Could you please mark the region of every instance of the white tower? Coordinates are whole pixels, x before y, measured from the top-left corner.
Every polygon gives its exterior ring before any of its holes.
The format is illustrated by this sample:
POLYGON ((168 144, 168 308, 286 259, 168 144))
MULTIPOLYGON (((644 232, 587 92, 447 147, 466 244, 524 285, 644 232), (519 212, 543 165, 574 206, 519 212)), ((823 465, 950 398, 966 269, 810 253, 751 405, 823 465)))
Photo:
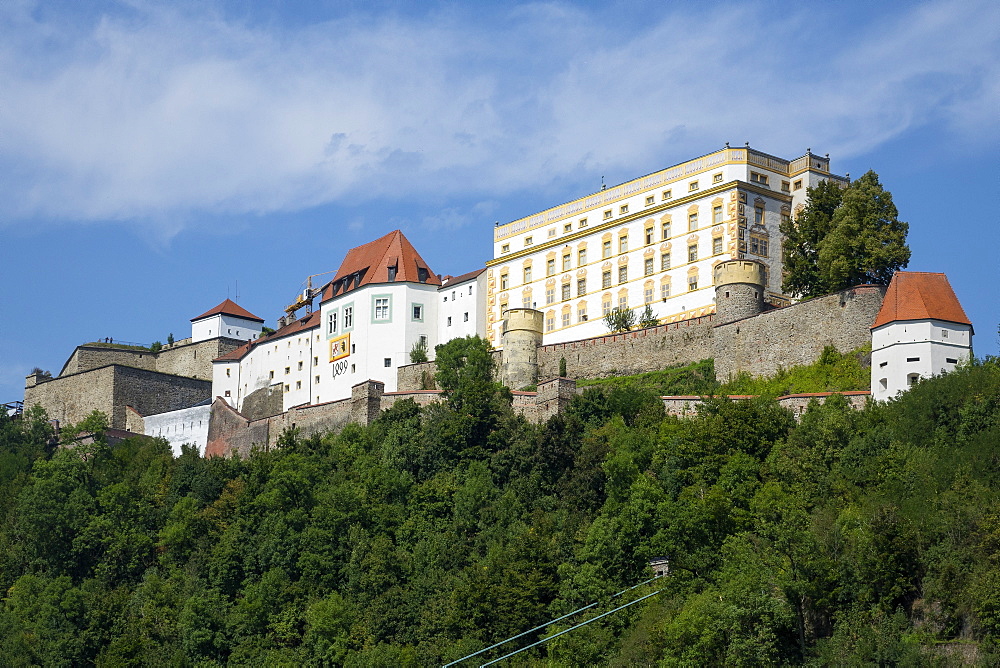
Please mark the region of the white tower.
POLYGON ((913 385, 917 380, 953 370, 958 363, 968 360, 972 353, 971 343, 973 328, 945 275, 941 273, 909 272, 895 272, 889 286, 881 309, 872 327, 872 354, 871 377, 872 397, 878 401, 889 399, 913 385))

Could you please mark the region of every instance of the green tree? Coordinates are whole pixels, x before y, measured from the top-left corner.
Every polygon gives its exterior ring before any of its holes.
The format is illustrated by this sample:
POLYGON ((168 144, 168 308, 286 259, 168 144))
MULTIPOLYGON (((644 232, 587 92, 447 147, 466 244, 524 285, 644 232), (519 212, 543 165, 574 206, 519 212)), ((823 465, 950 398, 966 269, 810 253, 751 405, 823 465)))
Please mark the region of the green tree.
POLYGON ((428 361, 427 350, 427 342, 425 338, 421 338, 413 344, 410 353, 410 359, 411 363, 422 363, 428 361))
POLYGON ((604 321, 610 332, 614 333, 631 331, 636 323, 636 316, 633 310, 626 307, 618 306, 613 309, 604 317, 604 321))
POLYGON ((659 324, 659 320, 654 313, 650 305, 646 304, 639 317, 639 328, 645 328, 654 327, 659 324))
POLYGON ((785 277, 782 288, 787 292, 809 297, 828 293, 864 283, 887 284, 895 271, 906 266, 911 255, 906 242, 908 224, 898 220, 898 211, 893 203, 891 193, 884 189, 875 171, 870 171, 842 190, 838 186, 827 181, 809 189, 807 205, 794 222, 784 222, 780 228, 784 237, 783 254, 785 277))

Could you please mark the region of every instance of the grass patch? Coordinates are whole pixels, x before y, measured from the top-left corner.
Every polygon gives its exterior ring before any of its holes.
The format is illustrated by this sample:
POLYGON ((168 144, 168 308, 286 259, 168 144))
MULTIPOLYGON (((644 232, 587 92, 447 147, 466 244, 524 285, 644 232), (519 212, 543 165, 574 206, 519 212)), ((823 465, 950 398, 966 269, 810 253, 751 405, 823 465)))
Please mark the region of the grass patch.
POLYGON ((150 351, 150 348, 145 346, 129 345, 113 343, 101 342, 90 342, 83 345, 89 346, 100 347, 112 349, 136 350, 143 351, 150 351))

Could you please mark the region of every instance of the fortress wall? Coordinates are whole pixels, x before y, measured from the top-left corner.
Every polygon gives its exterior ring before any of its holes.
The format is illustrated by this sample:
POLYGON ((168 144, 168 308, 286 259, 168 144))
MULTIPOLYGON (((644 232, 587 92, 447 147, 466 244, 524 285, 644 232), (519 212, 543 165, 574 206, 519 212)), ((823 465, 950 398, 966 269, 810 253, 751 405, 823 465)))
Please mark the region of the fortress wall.
POLYGON ((60 375, 79 373, 111 365, 129 366, 149 370, 156 370, 157 366, 156 354, 145 350, 137 350, 83 345, 76 348, 64 367, 60 375))
POLYGON ((885 288, 878 286, 860 286, 837 293, 809 300, 734 322, 716 326, 714 348, 706 357, 714 357, 716 376, 721 382, 742 371, 758 376, 774 374, 781 368, 813 363, 818 359, 825 345, 833 345, 843 353, 871 343, 870 328, 881 306, 885 288))
POLYGON ((566 376, 570 378, 600 378, 641 373, 664 368, 672 365, 687 364, 714 356, 713 329, 714 315, 621 334, 616 334, 570 342, 542 346, 538 349, 539 379, 558 377, 560 357, 566 359, 566 376))
POLYGON ((434 379, 437 369, 435 362, 427 362, 404 365, 397 368, 397 391, 402 392, 417 390, 433 390, 437 389, 434 379))
POLYGON ((212 361, 244 344, 245 341, 226 338, 217 338, 190 344, 190 339, 166 347, 156 355, 156 370, 165 373, 196 378, 211 381, 213 372, 212 361))
POLYGON ((256 390, 244 397, 241 407, 241 412, 248 420, 255 420, 283 413, 283 386, 280 382, 272 385, 256 390))
POLYGON ((113 410, 114 373, 112 365, 101 368, 57 377, 25 389, 24 408, 39 404, 44 408, 50 419, 59 420, 62 425, 78 422, 96 409, 111 417, 113 410))
POLYGON ((125 429, 128 422, 127 407, 130 406, 141 415, 145 416, 188 408, 211 397, 211 382, 123 366, 114 366, 114 382, 112 399, 113 411, 109 412, 112 428, 125 429))

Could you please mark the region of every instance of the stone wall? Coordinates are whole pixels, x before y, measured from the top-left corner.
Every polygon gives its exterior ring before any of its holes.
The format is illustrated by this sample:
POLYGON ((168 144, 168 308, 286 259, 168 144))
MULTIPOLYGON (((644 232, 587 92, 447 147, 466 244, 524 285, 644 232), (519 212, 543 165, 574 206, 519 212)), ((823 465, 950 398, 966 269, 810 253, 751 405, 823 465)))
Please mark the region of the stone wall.
POLYGON ((87 371, 110 365, 119 365, 151 370, 173 375, 184 376, 212 381, 212 360, 234 350, 245 342, 240 340, 225 338, 217 338, 194 343, 189 339, 166 346, 156 353, 145 350, 121 348, 96 344, 84 344, 76 348, 60 372, 60 376, 87 371))
POLYGON ((816 362, 825 346, 832 345, 843 353, 871 343, 870 327, 881 308, 885 288, 878 286, 860 286, 834 294, 805 301, 748 318, 714 327, 714 350, 704 357, 714 357, 716 377, 722 382, 742 371, 754 376, 771 375, 784 368, 816 362))
MULTIPOLYGON (((838 394, 844 396, 851 408, 855 410, 862 410, 869 400, 870 392, 866 391, 846 391, 842 392, 806 393, 788 395, 777 398, 777 404, 789 410, 798 421, 813 400, 822 405, 831 395, 838 394)), ((667 414, 677 417, 690 417, 695 415, 704 398, 699 396, 663 396, 662 400, 667 414)), ((729 395, 730 400, 744 400, 754 398, 750 395, 729 395)))
POLYGON ((111 428, 126 429, 137 424, 134 417, 129 418, 129 407, 140 415, 147 415, 186 408, 210 397, 211 382, 159 373, 154 371, 119 365, 110 365, 59 377, 25 388, 25 406, 41 405, 52 419, 57 419, 64 424, 78 422, 96 409, 108 415, 111 428))
POLYGON ((60 377, 71 374, 79 373, 115 364, 151 370, 156 370, 156 354, 145 350, 139 350, 91 345, 83 345, 77 347, 67 361, 60 373, 60 377))
POLYGON ((249 394, 244 398, 241 408, 242 413, 248 420, 255 420, 283 413, 283 386, 280 382, 267 387, 261 388, 249 394))
POLYGON ((543 345, 538 350, 539 378, 558 377, 560 358, 566 358, 566 376, 570 378, 600 378, 641 373, 661 369, 674 365, 691 363, 714 356, 713 333, 713 316, 706 316, 685 321, 629 332, 557 344, 543 345))
POLYGON ((427 362, 404 365, 397 368, 397 390, 401 392, 421 390, 436 390, 437 388, 434 379, 437 369, 435 362, 427 362))

